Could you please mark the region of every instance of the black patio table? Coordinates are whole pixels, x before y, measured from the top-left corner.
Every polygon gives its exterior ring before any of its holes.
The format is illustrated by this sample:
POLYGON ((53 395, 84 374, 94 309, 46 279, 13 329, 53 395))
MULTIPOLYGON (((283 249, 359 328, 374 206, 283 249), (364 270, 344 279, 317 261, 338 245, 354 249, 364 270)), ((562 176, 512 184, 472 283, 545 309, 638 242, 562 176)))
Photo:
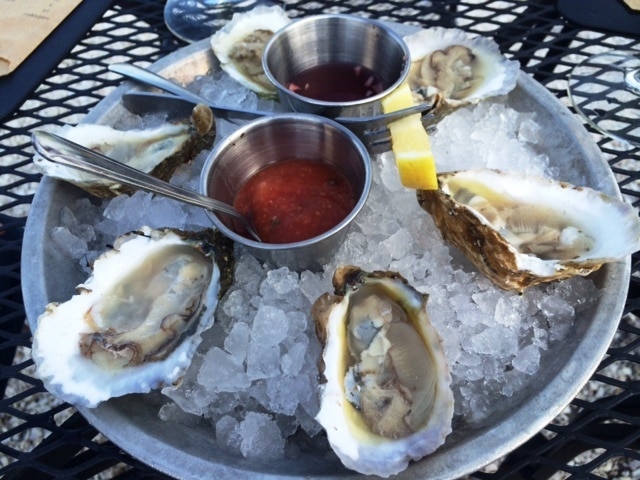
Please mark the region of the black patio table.
MULTIPOLYGON (((31 335, 26 323, 20 283, 20 258, 25 221, 40 177, 31 166, 30 132, 44 125, 78 124, 86 113, 122 81, 119 76, 107 73, 107 65, 115 59, 145 66, 185 45, 170 34, 163 22, 163 1, 129 0, 94 2, 84 4, 81 17, 62 27, 75 30, 62 33, 64 39, 74 38, 69 52, 59 51, 62 58, 47 56, 41 77, 31 77, 35 90, 22 101, 13 96, 17 106, 6 105, 0 132, 0 316, 0 476, 6 479, 73 478, 167 478, 133 458, 98 433, 71 405, 56 403, 54 407, 43 401, 43 384, 34 377, 30 353, 31 335)), ((330 12, 353 13, 381 20, 427 27, 436 25, 459 28, 493 37, 505 54, 519 61, 522 70, 547 88, 569 107, 566 89, 568 75, 573 66, 597 50, 621 48, 640 51, 640 13, 634 13, 618 0, 556 2, 552 0, 442 0, 406 2, 391 0, 317 1, 287 0, 287 12, 294 17, 330 12), (582 5, 574 17, 569 4, 582 5), (601 16, 593 10, 607 4, 601 16)), ((628 297, 616 335, 603 361, 582 392, 569 406, 570 413, 559 416, 534 437, 499 462, 473 476, 480 479, 547 478, 639 478, 640 472, 640 256, 633 257, 628 297)), ((640 150, 636 147, 621 149, 608 138, 591 131, 616 177, 622 192, 635 206, 640 205, 640 150)), ((51 56, 64 47, 64 41, 54 46, 51 56)))

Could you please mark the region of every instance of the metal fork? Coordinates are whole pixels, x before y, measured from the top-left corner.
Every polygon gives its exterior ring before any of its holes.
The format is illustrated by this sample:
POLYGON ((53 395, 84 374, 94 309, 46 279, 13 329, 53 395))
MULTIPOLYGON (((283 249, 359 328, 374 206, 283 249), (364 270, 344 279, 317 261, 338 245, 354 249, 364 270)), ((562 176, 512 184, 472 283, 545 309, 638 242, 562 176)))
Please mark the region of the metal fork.
POLYGON ((388 126, 388 124, 396 120, 412 115, 417 114, 421 114, 421 122, 426 129, 436 124, 441 117, 440 113, 436 108, 439 103, 439 99, 437 96, 433 103, 423 103, 410 107, 392 112, 366 117, 344 117, 335 119, 348 128, 360 138, 371 153, 381 153, 390 150, 391 146, 391 135, 388 126))
MULTIPOLYGON (((173 95, 145 92, 131 92, 124 94, 122 98, 125 108, 137 114, 142 114, 154 111, 162 111, 166 106, 172 109, 185 108, 180 106, 180 100, 189 105, 203 103, 210 107, 214 112, 232 121, 234 117, 243 120, 275 114, 273 112, 242 109, 218 105, 178 84, 146 69, 129 64, 111 64, 109 70, 144 84, 156 87, 173 95)), ((390 134, 387 126, 390 122, 415 114, 421 114, 423 124, 428 125, 436 122, 436 116, 433 112, 436 103, 423 103, 393 112, 370 116, 354 117, 338 117, 333 119, 353 131, 363 142, 372 153, 378 153, 390 149, 390 134)))

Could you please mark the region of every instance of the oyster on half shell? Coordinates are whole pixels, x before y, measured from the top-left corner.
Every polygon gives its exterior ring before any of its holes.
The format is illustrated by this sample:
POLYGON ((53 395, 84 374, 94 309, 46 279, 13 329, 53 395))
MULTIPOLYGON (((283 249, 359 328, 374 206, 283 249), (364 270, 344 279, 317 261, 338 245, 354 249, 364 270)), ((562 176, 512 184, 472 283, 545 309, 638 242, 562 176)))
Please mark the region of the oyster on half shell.
POLYGON ((450 432, 453 412, 453 395, 450 387, 451 377, 439 336, 429 321, 426 310, 427 296, 413 289, 401 275, 390 272, 365 272, 354 266, 342 266, 335 271, 333 281, 336 295, 324 294, 314 304, 312 310, 318 337, 324 345, 322 373, 325 380, 320 387, 320 410, 315 419, 325 428, 331 446, 346 467, 365 474, 373 474, 386 477, 404 470, 411 460, 417 460, 437 449, 450 432))
MULTIPOLYGON (((81 124, 71 127, 65 127, 56 133, 68 139, 146 173, 166 181, 170 179, 174 171, 181 165, 189 162, 202 150, 211 146, 215 137, 215 127, 213 114, 209 108, 203 105, 196 105, 189 121, 172 124, 163 124, 154 128, 126 130, 119 130, 109 126, 96 124, 81 124)), ((115 197, 119 194, 133 192, 130 188, 79 170, 50 161, 36 154, 34 158, 34 163, 40 172, 49 176, 72 183, 90 193, 101 198, 115 197)))
POLYGON ((519 69, 517 61, 509 60, 502 55, 497 44, 491 39, 478 35, 470 34, 462 30, 453 28, 432 27, 404 37, 410 52, 411 66, 408 80, 413 93, 427 99, 437 95, 442 100, 441 105, 456 107, 476 103, 486 98, 507 94, 516 86, 519 69))
POLYGON ((605 263, 620 260, 640 249, 640 220, 636 211, 632 206, 618 199, 586 187, 579 187, 545 178, 487 169, 480 169, 438 174, 439 190, 417 192, 418 202, 433 218, 444 239, 459 248, 475 266, 501 288, 522 291, 529 286, 579 275, 586 275, 598 269, 605 263))
POLYGON ((132 393, 143 393, 179 381, 200 342, 200 334, 212 325, 218 298, 227 283, 232 261, 230 244, 210 230, 194 233, 168 229, 156 230, 145 227, 117 238, 114 248, 95 260, 92 276, 77 288, 77 294, 64 303, 50 303, 39 318, 34 334, 32 355, 36 365, 36 372, 50 392, 75 405, 93 407, 110 398, 132 393))
POLYGON ((290 20, 283 9, 278 6, 259 6, 247 12, 234 13, 231 21, 213 35, 210 41, 212 50, 220 62, 221 68, 242 85, 260 94, 275 95, 276 89, 266 76, 262 64, 262 55, 266 45, 276 31, 285 26, 290 20))

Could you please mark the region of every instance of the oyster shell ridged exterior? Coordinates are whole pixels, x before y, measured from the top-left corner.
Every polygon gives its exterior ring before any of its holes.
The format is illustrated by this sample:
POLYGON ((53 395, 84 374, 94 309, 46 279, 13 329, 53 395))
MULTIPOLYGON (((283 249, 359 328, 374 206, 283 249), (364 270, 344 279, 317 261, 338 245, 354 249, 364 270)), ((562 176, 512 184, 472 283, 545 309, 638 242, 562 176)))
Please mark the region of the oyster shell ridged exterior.
MULTIPOLYGON (((209 108, 203 105, 197 105, 194 109, 190 120, 174 124, 164 124, 154 128, 130 130, 119 130, 106 125, 90 124, 79 124, 73 127, 63 128, 58 134, 66 138, 165 181, 169 180, 177 168, 181 165, 190 162, 201 150, 210 148, 214 141, 216 132, 213 114, 209 108)), ((34 163, 41 173, 71 183, 100 198, 110 198, 124 193, 129 194, 134 192, 130 188, 75 169, 46 160, 38 155, 34 155, 34 163)))
POLYGON ((416 291, 398 274, 390 272, 365 272, 354 266, 343 266, 336 270, 333 280, 336 295, 325 294, 315 302, 312 311, 319 339, 324 345, 321 368, 324 379, 320 387, 320 410, 315 419, 325 428, 331 447, 346 467, 359 472, 387 477, 407 468, 409 461, 419 459, 439 448, 450 432, 453 413, 453 396, 450 386, 451 378, 439 336, 429 321, 426 311, 427 296, 416 291))
POLYGON ((32 355, 36 365, 36 372, 50 392, 75 405, 93 407, 110 398, 131 393, 146 393, 153 389, 179 381, 200 342, 200 334, 214 323, 213 317, 223 282, 221 275, 227 275, 232 267, 231 246, 211 230, 195 233, 168 229, 154 230, 145 227, 118 238, 113 248, 95 261, 93 273, 87 281, 77 287, 78 293, 66 302, 49 304, 39 319, 34 335, 32 355))
POLYGON ((478 102, 486 98, 507 94, 516 86, 520 65, 515 61, 509 60, 502 55, 497 44, 487 37, 468 33, 462 30, 453 28, 431 27, 403 37, 409 48, 411 60, 411 68, 408 80, 413 92, 425 98, 436 96, 441 99, 439 108, 454 108, 478 102))
POLYGON ((579 187, 545 178, 485 169, 438 174, 439 190, 417 192, 418 202, 433 218, 444 239, 461 250, 472 263, 498 286, 504 289, 521 291, 534 285, 579 275, 586 275, 600 268, 603 264, 621 259, 640 249, 640 220, 634 208, 618 199, 586 187, 579 187))

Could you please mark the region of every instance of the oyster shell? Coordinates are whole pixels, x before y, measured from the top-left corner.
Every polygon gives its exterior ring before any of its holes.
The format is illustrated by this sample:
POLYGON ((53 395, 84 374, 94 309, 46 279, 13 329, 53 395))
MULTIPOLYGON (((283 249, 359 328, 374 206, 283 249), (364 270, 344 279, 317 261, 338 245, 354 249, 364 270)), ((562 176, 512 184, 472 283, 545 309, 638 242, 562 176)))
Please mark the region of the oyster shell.
MULTIPOLYGON (((179 166, 190 161, 202 150, 211 146, 215 136, 215 126, 211 110, 203 105, 197 105, 194 109, 190 121, 176 124, 164 124, 155 128, 128 130, 118 130, 109 126, 96 124, 79 124, 73 127, 67 127, 58 132, 61 136, 163 180, 168 181, 179 166)), ((123 193, 133 193, 129 188, 72 168, 49 161, 36 154, 34 158, 34 163, 41 173, 59 179, 72 183, 98 197, 107 198, 123 193)))
POLYGON ((429 321, 426 310, 427 296, 415 291, 399 274, 388 272, 367 273, 354 266, 342 266, 335 271, 333 281, 336 295, 325 294, 314 303, 312 311, 318 336, 324 347, 322 369, 325 381, 320 388, 320 410, 315 419, 326 429, 330 444, 345 466, 361 473, 388 476, 404 470, 410 460, 417 460, 434 451, 451 431, 451 421, 453 413, 453 395, 450 388, 451 378, 439 336, 429 321))
POLYGON ((217 238, 211 230, 195 233, 166 229, 156 231, 144 226, 140 231, 130 233, 117 239, 113 250, 107 252, 95 261, 93 273, 85 283, 78 285, 77 294, 64 303, 50 303, 39 318, 34 335, 32 355, 36 365, 36 372, 49 391, 66 401, 79 406, 93 407, 110 398, 132 393, 142 393, 179 381, 200 342, 200 334, 214 323, 213 314, 230 268, 230 246, 217 238))
POLYGON ((280 6, 259 6, 249 11, 234 14, 231 21, 211 37, 211 48, 219 61, 221 68, 242 85, 260 94, 275 95, 276 89, 266 76, 262 66, 262 56, 264 48, 274 33, 291 21, 280 6))
POLYGON ((412 91, 425 98, 438 96, 443 100, 442 105, 453 107, 476 103, 486 98, 507 94, 516 86, 519 69, 519 63, 506 59, 501 53, 497 44, 491 39, 478 35, 470 34, 462 30, 453 28, 432 27, 404 37, 410 51, 411 67, 408 79, 412 91))
POLYGON ((623 201, 586 187, 579 187, 545 178, 485 169, 438 174, 439 190, 417 192, 418 202, 432 216, 444 239, 459 248, 475 266, 501 288, 522 291, 529 286, 579 275, 586 275, 598 269, 605 263, 619 260, 640 249, 640 220, 635 209, 623 201))

